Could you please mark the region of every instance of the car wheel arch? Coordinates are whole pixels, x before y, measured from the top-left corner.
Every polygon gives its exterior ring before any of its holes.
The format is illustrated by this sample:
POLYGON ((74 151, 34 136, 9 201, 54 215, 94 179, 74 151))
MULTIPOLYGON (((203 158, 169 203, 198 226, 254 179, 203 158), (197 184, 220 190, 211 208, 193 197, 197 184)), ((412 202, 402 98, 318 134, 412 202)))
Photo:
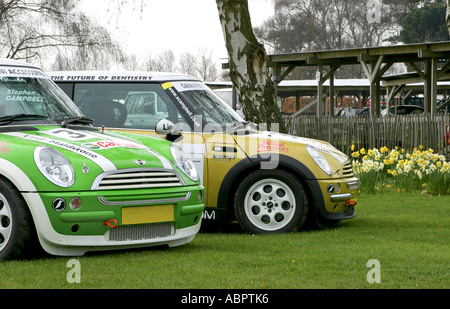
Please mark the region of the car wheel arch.
POLYGON ((6 179, 10 182, 21 192, 35 192, 36 188, 24 171, 17 166, 10 162, 4 159, 0 159, 0 175, 6 179))
MULTIPOLYGON (((235 165, 228 172, 224 178, 220 187, 217 204, 218 208, 226 209, 227 217, 227 221, 231 221, 235 218, 234 211, 234 196, 239 185, 246 175, 258 170, 263 166, 263 163, 268 161, 270 157, 266 153, 264 156, 258 155, 252 156, 242 160, 235 165)), ((316 206, 324 202, 322 196, 316 192, 320 192, 320 188, 314 174, 301 162, 291 157, 280 154, 275 154, 279 159, 276 169, 283 170, 292 174, 297 178, 304 187, 308 198, 308 204, 316 206)))
MULTIPOLYGON (((0 179, 1 179, 7 182, 15 189, 16 189, 21 198, 25 200, 24 195, 23 197, 22 192, 36 192, 37 190, 36 188, 29 178, 22 169, 10 162, 4 159, 0 159, 0 179)), ((25 203, 26 206, 31 213, 33 218, 33 222, 35 222, 33 212, 28 203, 25 203)))

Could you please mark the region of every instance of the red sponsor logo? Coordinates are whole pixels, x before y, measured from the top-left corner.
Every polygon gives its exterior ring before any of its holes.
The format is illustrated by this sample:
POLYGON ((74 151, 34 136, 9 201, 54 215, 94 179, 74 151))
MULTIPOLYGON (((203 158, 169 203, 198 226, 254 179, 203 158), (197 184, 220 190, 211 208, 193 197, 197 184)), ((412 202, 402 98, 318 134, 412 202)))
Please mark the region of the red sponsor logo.
POLYGON ((119 147, 128 148, 143 148, 143 146, 135 143, 129 142, 124 142, 104 141, 98 141, 96 142, 86 143, 82 145, 84 147, 90 149, 107 149, 119 147))
POLYGON ((285 147, 285 143, 283 141, 282 143, 271 141, 263 141, 262 143, 258 144, 258 152, 285 152, 285 153, 289 152, 289 148, 285 147))
POLYGON ((8 148, 9 144, 10 143, 6 143, 6 144, 2 142, 0 142, 0 153, 5 154, 9 153, 10 149, 8 148))

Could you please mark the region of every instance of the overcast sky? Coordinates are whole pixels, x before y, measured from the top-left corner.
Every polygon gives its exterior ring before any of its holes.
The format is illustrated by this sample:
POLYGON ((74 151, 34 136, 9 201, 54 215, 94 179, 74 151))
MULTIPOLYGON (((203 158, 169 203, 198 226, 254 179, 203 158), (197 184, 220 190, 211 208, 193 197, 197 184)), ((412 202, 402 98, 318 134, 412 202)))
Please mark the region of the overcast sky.
MULTIPOLYGON (((150 51, 155 55, 162 51, 167 49, 171 50, 177 55, 183 52, 197 53, 198 48, 206 48, 213 51, 215 59, 226 58, 227 55, 215 0, 145 0, 146 6, 141 14, 139 4, 141 0, 136 0, 136 5, 128 4, 121 11, 120 18, 117 18, 117 6, 111 7, 108 0, 84 0, 86 12, 108 28, 113 29, 116 36, 123 44, 126 50, 137 55, 143 55, 150 51)), ((249 8, 253 26, 259 25, 267 18, 273 14, 273 5, 271 0, 249 0, 249 8)))

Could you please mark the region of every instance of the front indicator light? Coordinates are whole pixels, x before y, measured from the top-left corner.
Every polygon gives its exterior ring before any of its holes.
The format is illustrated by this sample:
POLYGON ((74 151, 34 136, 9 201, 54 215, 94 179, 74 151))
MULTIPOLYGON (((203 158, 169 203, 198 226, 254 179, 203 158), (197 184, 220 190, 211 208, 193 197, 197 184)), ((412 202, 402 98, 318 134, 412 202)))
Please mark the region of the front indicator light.
POLYGON ((80 198, 76 197, 75 197, 71 199, 69 205, 72 210, 79 210, 81 208, 82 202, 80 198))

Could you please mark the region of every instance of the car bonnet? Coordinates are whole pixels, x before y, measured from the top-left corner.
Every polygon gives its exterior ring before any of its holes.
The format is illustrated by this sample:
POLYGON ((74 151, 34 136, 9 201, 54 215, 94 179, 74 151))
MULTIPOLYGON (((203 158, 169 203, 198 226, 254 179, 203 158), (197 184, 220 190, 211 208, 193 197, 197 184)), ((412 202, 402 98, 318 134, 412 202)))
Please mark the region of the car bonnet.
POLYGON ((157 151, 146 145, 127 139, 96 131, 75 130, 67 128, 55 127, 37 127, 36 130, 0 133, 5 137, 9 136, 10 144, 9 148, 13 149, 14 143, 22 144, 26 143, 28 147, 36 147, 44 145, 54 148, 62 152, 70 160, 71 155, 84 157, 96 163, 104 172, 122 169, 141 167, 148 167, 170 169, 174 168, 168 159, 157 151))

